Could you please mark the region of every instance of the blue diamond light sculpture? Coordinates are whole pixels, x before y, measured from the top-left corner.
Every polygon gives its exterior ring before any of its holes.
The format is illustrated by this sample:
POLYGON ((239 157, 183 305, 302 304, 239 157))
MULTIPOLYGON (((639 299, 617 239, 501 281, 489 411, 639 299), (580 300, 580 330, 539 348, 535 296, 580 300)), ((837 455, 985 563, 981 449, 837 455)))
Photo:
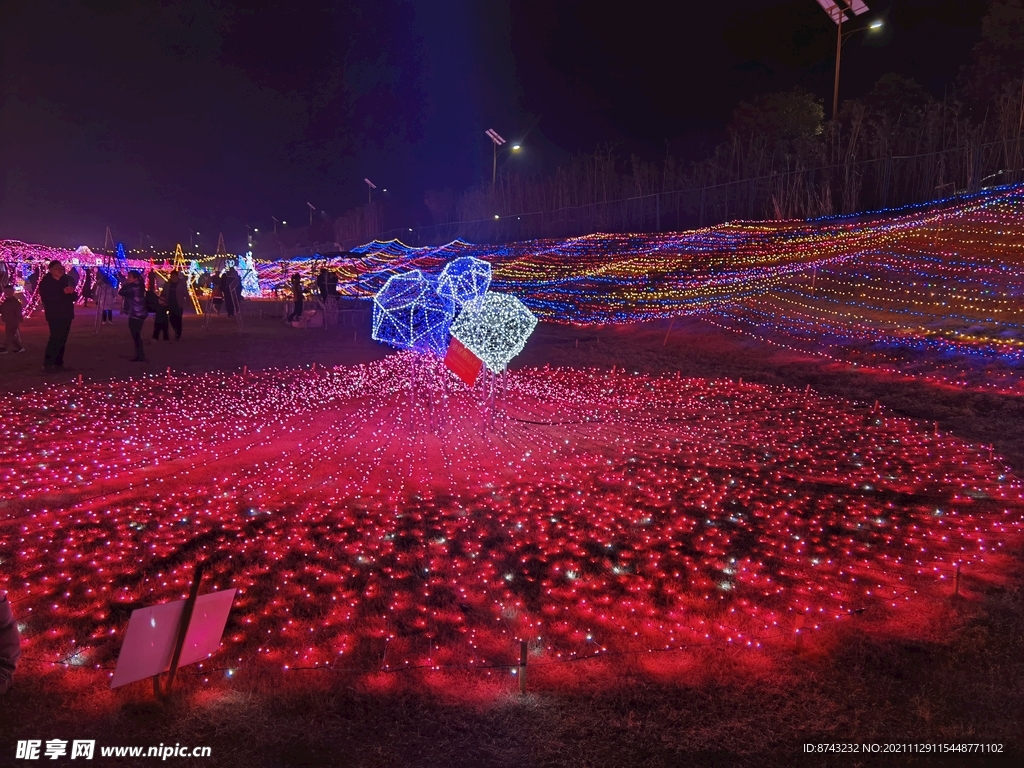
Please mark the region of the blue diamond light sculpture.
POLYGON ((456 308, 460 308, 470 301, 480 298, 487 292, 491 282, 491 266, 488 262, 472 257, 460 257, 449 262, 442 271, 438 280, 438 293, 443 297, 451 301, 456 308))
POLYGON ((521 352, 538 321, 526 306, 516 297, 500 293, 488 292, 482 297, 466 304, 450 327, 450 334, 481 359, 490 371, 497 373, 503 371, 514 357, 521 352))
POLYGON ((396 347, 444 355, 449 341, 449 329, 454 313, 454 308, 451 302, 437 293, 437 285, 417 269, 405 273, 392 275, 374 298, 372 338, 396 347))

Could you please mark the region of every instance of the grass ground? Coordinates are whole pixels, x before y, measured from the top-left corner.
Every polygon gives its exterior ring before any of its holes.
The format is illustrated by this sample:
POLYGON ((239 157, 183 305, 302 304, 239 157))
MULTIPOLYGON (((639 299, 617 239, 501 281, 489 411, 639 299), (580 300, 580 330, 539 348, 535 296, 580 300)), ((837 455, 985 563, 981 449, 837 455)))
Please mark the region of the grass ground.
MULTIPOLYGON (((179 696, 167 706, 150 704, 144 684, 110 693, 93 673, 26 668, 0 703, 0 765, 12 760, 16 739, 96 738, 105 744, 187 744, 212 746, 213 757, 193 764, 235 766, 394 766, 959 765, 1006 765, 1024 756, 1024 602, 1020 575, 1014 572, 1001 587, 966 576, 962 598, 951 597, 919 622, 910 641, 877 634, 867 616, 836 627, 813 645, 775 649, 758 656, 713 650, 616 660, 613 683, 597 661, 530 671, 528 695, 519 696, 513 679, 418 672, 372 676, 314 671, 206 682, 195 674, 183 674, 179 696), (1003 744, 1004 755, 805 755, 803 743, 924 743, 979 742, 1003 744)), ((970 442, 991 444, 1019 476, 1024 470, 1024 403, 1016 398, 933 387, 871 375, 769 347, 693 320, 673 324, 595 329, 542 325, 517 363, 526 365, 622 367, 643 372, 681 371, 685 376, 726 377, 797 387, 883 405, 898 414, 931 423, 970 442)), ((66 374, 46 378, 39 371, 45 334, 41 319, 30 320, 24 332, 29 354, 0 358, 0 388, 24 391, 60 379, 123 377, 143 369, 191 371, 362 362, 387 353, 368 338, 368 323, 327 330, 294 330, 251 306, 244 334, 228 318, 215 318, 207 330, 199 318, 187 317, 183 342, 152 342, 147 366, 126 362, 131 351, 124 319, 94 335, 92 317, 83 311, 69 342, 66 374)), ((143 764, 137 761, 96 758, 100 764, 143 764)))

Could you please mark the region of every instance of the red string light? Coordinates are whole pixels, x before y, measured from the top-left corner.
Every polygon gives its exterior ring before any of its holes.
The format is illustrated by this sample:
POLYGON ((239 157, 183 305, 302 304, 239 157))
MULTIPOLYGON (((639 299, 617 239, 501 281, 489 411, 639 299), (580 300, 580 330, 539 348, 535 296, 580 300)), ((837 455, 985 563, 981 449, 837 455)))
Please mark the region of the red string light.
POLYGON ((3 398, 0 463, 0 560, 24 630, 26 659, 92 667, 111 667, 131 608, 184 596, 196 560, 207 562, 208 585, 240 589, 216 667, 269 664, 282 668, 343 666, 372 652, 385 669, 514 664, 523 637, 550 661, 716 641, 755 648, 790 633, 799 612, 808 631, 868 606, 889 613, 963 564, 991 561, 1021 526, 1020 484, 980 450, 882 412, 805 392, 747 384, 582 370, 521 370, 505 374, 496 428, 486 430, 481 391, 467 391, 437 361, 404 353, 370 365, 322 370, 248 372, 247 377, 206 374, 67 386, 3 398))

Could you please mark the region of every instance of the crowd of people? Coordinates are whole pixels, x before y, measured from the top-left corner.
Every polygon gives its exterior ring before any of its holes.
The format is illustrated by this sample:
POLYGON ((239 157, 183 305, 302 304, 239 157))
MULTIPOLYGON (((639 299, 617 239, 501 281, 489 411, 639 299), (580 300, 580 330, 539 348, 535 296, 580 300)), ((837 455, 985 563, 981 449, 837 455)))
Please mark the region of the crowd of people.
MULTIPOLYGON (((338 278, 336 273, 322 266, 315 279, 316 293, 324 304, 330 299, 340 299, 342 295, 338 290, 338 278)), ((292 274, 288 288, 291 294, 293 305, 293 310, 285 320, 291 324, 303 316, 304 308, 304 288, 301 274, 297 272, 292 274)))
MULTIPOLYGON (((189 302, 188 279, 177 269, 160 286, 156 271, 151 271, 145 280, 141 271, 131 270, 122 276, 109 269, 84 269, 84 277, 75 265, 68 271, 59 260, 50 261, 46 270, 35 269, 25 280, 23 296, 38 296, 50 332, 43 356, 43 370, 48 373, 64 370, 64 355, 77 304, 88 307, 90 302, 94 303, 100 325, 113 324, 115 309, 126 315, 133 348, 132 362, 147 361, 143 340, 143 326, 150 313, 154 318, 152 339, 170 341, 172 333, 175 340, 180 341, 183 333, 183 316, 189 302)), ((222 273, 201 275, 199 288, 209 291, 212 299, 212 310, 218 314, 223 306, 231 318, 240 310, 241 278, 233 266, 222 273)), ((25 351, 20 329, 24 321, 24 307, 11 282, 3 286, 3 301, 0 305, 0 314, 5 326, 4 346, 0 350, 0 354, 21 353, 25 351)))

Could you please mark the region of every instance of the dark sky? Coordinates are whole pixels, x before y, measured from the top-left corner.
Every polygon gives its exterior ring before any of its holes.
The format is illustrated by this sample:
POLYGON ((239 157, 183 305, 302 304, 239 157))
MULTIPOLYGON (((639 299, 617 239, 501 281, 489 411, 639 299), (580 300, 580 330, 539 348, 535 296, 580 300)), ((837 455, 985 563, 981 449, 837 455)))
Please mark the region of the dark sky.
MULTIPOLYGON (((482 131, 491 126, 512 140, 531 127, 520 163, 534 171, 549 169, 568 154, 607 144, 654 158, 667 151, 695 156, 720 136, 733 106, 742 98, 799 84, 830 100, 835 27, 813 0, 733 0, 721 3, 667 3, 662 0, 607 4, 570 0, 375 0, 364 2, 225 0, 36 0, 30 3, 0 0, 0 236, 61 245, 101 244, 106 224, 126 243, 167 247, 199 230, 202 243, 212 247, 222 229, 231 248, 241 248, 247 225, 269 229, 272 215, 298 224, 308 221, 307 200, 333 216, 365 201, 364 175, 388 190, 396 208, 413 217, 427 187, 463 189, 490 173, 490 144, 482 131)), ((872 10, 889 22, 884 33, 856 35, 844 47, 843 95, 861 96, 879 76, 891 70, 914 77, 939 97, 969 59, 985 7, 984 0, 869 0, 872 10)))

